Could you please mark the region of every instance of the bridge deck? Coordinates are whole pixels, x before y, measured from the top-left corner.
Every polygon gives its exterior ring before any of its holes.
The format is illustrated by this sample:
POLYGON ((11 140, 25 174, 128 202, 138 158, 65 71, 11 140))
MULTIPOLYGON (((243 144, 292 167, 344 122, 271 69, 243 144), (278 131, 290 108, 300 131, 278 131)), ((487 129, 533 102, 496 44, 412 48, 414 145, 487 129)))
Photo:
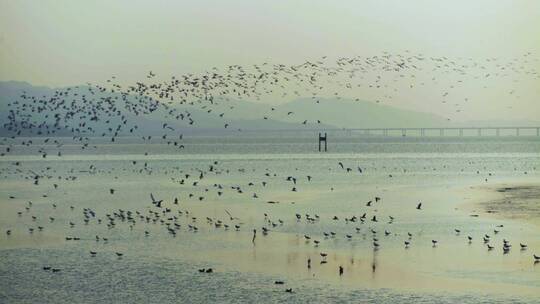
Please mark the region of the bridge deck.
POLYGON ((517 127, 503 126, 475 127, 416 127, 402 128, 398 127, 388 128, 344 128, 340 129, 336 128, 304 129, 290 129, 268 130, 241 130, 244 132, 261 132, 276 133, 313 132, 316 134, 321 132, 336 133, 344 133, 348 135, 357 134, 370 135, 397 136, 405 136, 409 135, 416 136, 500 136, 540 136, 540 127, 532 126, 521 126, 517 127))

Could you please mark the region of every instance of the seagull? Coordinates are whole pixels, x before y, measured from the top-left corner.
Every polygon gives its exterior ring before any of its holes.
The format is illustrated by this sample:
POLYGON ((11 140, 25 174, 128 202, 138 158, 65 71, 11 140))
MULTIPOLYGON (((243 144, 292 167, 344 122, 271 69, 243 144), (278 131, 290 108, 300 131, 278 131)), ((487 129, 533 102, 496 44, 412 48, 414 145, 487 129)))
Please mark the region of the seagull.
POLYGON ((159 200, 159 201, 155 199, 152 193, 150 193, 151 201, 152 199, 152 204, 156 205, 156 207, 161 208, 161 204, 163 201, 164 200, 159 200))
POLYGON ((235 217, 232 216, 228 210, 225 210, 225 211, 229 216, 231 221, 234 220, 239 220, 239 218, 235 217))
POLYGON ((197 272, 204 273, 213 273, 213 269, 211 268, 202 268, 197 270, 199 271, 197 272))

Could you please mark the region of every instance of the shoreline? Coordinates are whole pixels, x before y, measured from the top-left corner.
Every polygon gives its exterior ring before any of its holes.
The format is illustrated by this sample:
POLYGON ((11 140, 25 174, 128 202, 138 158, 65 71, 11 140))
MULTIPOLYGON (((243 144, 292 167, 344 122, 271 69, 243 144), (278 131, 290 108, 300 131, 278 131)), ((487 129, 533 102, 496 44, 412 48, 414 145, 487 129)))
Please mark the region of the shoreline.
POLYGON ((512 220, 524 222, 540 227, 540 183, 528 182, 518 182, 514 183, 508 182, 492 185, 482 185, 472 186, 468 188, 474 195, 468 199, 469 200, 460 207, 472 216, 481 216, 505 220, 512 220))

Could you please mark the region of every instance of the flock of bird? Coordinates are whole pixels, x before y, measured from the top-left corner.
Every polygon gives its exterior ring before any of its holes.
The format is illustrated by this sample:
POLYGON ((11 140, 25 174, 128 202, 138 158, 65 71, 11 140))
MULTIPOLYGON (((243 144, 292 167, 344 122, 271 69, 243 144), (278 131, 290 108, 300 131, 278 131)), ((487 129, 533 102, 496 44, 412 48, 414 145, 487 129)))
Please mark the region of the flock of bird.
MULTIPOLYGON (((524 75, 539 79, 538 71, 527 64, 534 59, 528 54, 506 61, 495 58, 484 59, 432 57, 407 52, 403 54, 386 53, 369 57, 356 56, 333 61, 325 57, 298 65, 271 64, 267 63, 250 66, 232 65, 222 69, 216 67, 202 74, 186 74, 159 81, 155 73, 149 72, 145 79, 130 85, 123 85, 113 76, 104 83, 57 89, 50 95, 36 96, 24 91, 9 104, 8 120, 3 127, 10 132, 12 138, 4 138, 1 156, 14 155, 14 140, 19 140, 22 147, 37 147, 40 155, 47 159, 51 145, 56 147, 55 156, 62 157, 66 141, 59 136, 68 136, 83 149, 98 148, 91 143, 94 137, 108 138, 112 142, 125 135, 138 136, 147 144, 156 139, 180 150, 185 148, 183 131, 198 124, 195 112, 223 120, 223 128, 233 128, 232 122, 226 119, 235 106, 230 106, 233 100, 250 100, 255 101, 272 97, 283 98, 310 96, 315 107, 321 96, 333 96, 338 99, 359 89, 380 92, 381 99, 375 102, 385 102, 402 94, 399 90, 425 86, 435 87, 444 78, 453 78, 452 84, 440 94, 442 103, 448 103, 455 91, 471 79, 478 80, 524 75), (144 122, 157 117, 162 121, 154 134, 144 129, 144 122)), ((214 229, 237 230, 246 229, 239 218, 224 209, 225 219, 211 217, 197 218, 188 210, 180 208, 179 198, 166 202, 149 193, 150 204, 139 210, 118 210, 104 215, 90 207, 70 206, 65 212, 82 211, 83 225, 105 225, 109 230, 123 224, 132 228, 138 225, 159 225, 174 238, 184 226, 188 232, 197 233, 203 223, 214 229)), ((221 184, 205 185, 202 191, 189 193, 185 200, 205 201, 212 190, 219 198, 227 191, 238 194, 249 193, 252 199, 261 199, 260 194, 251 189, 256 186, 264 188, 273 180, 283 181, 292 193, 300 191, 301 183, 310 183, 314 176, 283 176, 266 168, 262 182, 230 185, 221 184)), ((55 190, 62 187, 62 183, 77 182, 80 173, 91 175, 111 174, 112 169, 101 169, 95 163, 83 171, 72 171, 55 176, 56 168, 49 166, 41 170, 23 170, 24 161, 15 161, 10 168, 1 168, 5 175, 18 175, 38 186, 43 181, 58 180, 52 184, 55 190)), ((212 161, 208 166, 187 172, 178 167, 165 169, 162 173, 170 175, 170 182, 180 185, 190 185, 198 189, 207 175, 229 174, 232 169, 225 168, 219 161, 212 161)), ((257 232, 265 236, 290 221, 316 223, 322 220, 318 214, 296 214, 287 219, 273 219, 266 213, 260 226, 247 228, 253 231, 252 242, 256 242, 257 232)), ((397 218, 392 215, 382 216, 368 209, 365 213, 342 217, 334 216, 327 220, 363 224, 383 222, 390 226, 397 218)), ((373 249, 380 250, 380 239, 393 234, 388 226, 383 229, 358 227, 342 237, 350 240, 356 232, 366 231, 370 236, 373 249)), ((32 213, 32 203, 28 202, 23 211, 19 211, 17 215, 38 224, 29 227, 27 233, 38 233, 48 228, 39 215, 32 213)), ((266 113, 256 113, 266 120, 283 117, 294 119, 303 114, 290 111, 281 113, 270 105, 266 113)), ((147 161, 132 160, 129 172, 150 175, 156 173, 147 161)), ((321 235, 303 235, 306 242, 318 247, 325 239, 341 237, 329 229, 321 235)), ((339 162, 334 169, 347 174, 364 174, 364 167, 339 162)), ((319 117, 302 118, 297 122, 304 125, 323 123, 319 117)), ((479 236, 488 250, 494 250, 490 234, 479 236)), ((405 248, 412 246, 413 233, 409 232, 402 241, 405 248)), ((381 197, 375 197, 364 205, 369 208, 382 203, 381 197)), ((512 245, 505 239, 501 247, 505 255, 510 252, 512 245)), ((106 235, 95 235, 95 242, 112 242, 106 235)), ((470 99, 466 98, 455 104, 457 112, 470 99)), ((58 273, 62 269, 46 265, 42 269, 58 273)), ((325 265, 328 252, 320 252, 320 263, 325 265)), ((65 236, 65 241, 80 241, 81 237, 65 236)), ((82 224, 74 219, 67 224, 71 228, 82 224)), ((414 208, 420 213, 426 205, 420 202, 414 208)), ((201 268, 200 273, 213 273, 214 268, 201 268)), ((48 225, 56 225, 55 217, 47 219, 48 225)), ((280 204, 278 200, 268 199, 267 204, 280 204)), ((111 196, 118 192, 110 187, 107 191, 111 196)), ((344 268, 339 264, 338 274, 343 276, 344 268)), ((503 227, 494 227, 493 234, 499 233, 503 227)), ((16 232, 9 228, 6 232, 8 237, 16 232)), ((123 258, 124 252, 114 252, 118 258, 123 258)), ((145 229, 144 235, 151 239, 151 232, 145 229)), ((88 253, 94 256, 102 253, 93 250, 88 253)), ((534 263, 540 262, 540 257, 533 255, 534 263)), ((435 248, 439 241, 434 239, 430 242, 435 248)), ((520 243, 521 250, 526 250, 528 245, 520 243)), ((473 242, 473 236, 467 235, 467 242, 473 242)), ((61 208, 55 204, 51 204, 51 209, 61 208)), ((456 229, 453 233, 460 234, 462 229, 456 229)), ((311 269, 311 258, 306 266, 311 269)), ((509 96, 519 95, 512 91, 509 96)), ((237 168, 240 173, 247 169, 237 168)))
MULTIPOLYGON (((415 245, 414 237, 419 231, 410 231, 405 235, 392 232, 392 228, 399 219, 398 215, 384 214, 378 211, 384 202, 383 197, 377 196, 362 203, 357 210, 363 210, 360 214, 336 215, 325 218, 316 214, 307 214, 297 213, 287 218, 275 218, 269 213, 261 214, 262 222, 249 226, 245 224, 247 219, 235 216, 227 209, 223 210, 222 216, 197 216, 194 212, 183 206, 183 202, 205 202, 236 194, 242 199, 247 198, 241 194, 247 193, 255 200, 266 204, 295 203, 272 200, 261 200, 253 188, 265 188, 270 184, 284 186, 292 192, 297 192, 315 179, 312 175, 287 175, 265 168, 262 180, 245 182, 247 184, 206 184, 209 175, 225 176, 232 171, 219 161, 211 161, 206 168, 197 167, 190 170, 166 167, 153 169, 147 164, 143 165, 146 170, 132 169, 130 173, 147 174, 164 174, 169 177, 170 182, 195 189, 167 201, 153 193, 148 194, 147 203, 136 209, 130 210, 119 208, 107 213, 90 206, 86 207, 54 203, 50 203, 50 217, 41 219, 40 212, 34 212, 34 204, 30 201, 16 215, 26 221, 27 231, 6 230, 6 235, 42 233, 52 228, 64 227, 66 242, 81 241, 108 244, 115 241, 110 235, 110 231, 123 227, 123 231, 141 231, 146 239, 152 240, 152 235, 157 233, 155 227, 174 238, 181 233, 196 233, 200 231, 243 231, 252 232, 251 242, 256 245, 258 232, 263 238, 289 224, 323 225, 326 230, 319 235, 298 232, 306 245, 311 244, 316 248, 324 247, 324 242, 342 239, 350 241, 360 234, 364 240, 368 238, 374 251, 382 250, 382 242, 394 242, 400 239, 405 249, 415 245), (342 234, 331 229, 333 224, 343 223, 356 226, 349 232, 342 234), (102 226, 105 232, 90 239, 85 231, 89 225, 95 225, 95 230, 102 226), (73 235, 74 227, 83 227, 80 235, 73 235), (54 213, 62 217, 60 222, 54 213)), ((79 181, 74 175, 52 176, 59 173, 50 167, 43 170, 51 170, 47 175, 37 174, 30 180, 33 185, 45 187, 51 191, 68 190, 69 184, 79 181)), ((491 228, 493 232, 480 235, 466 235, 462 236, 468 244, 476 243, 476 238, 489 252, 496 248, 492 237, 503 233, 503 224, 491 228)), ((97 165, 92 165, 88 170, 78 170, 79 174, 95 175, 100 176, 113 175, 116 180, 119 173, 127 170, 99 169, 97 165)), ((354 173, 349 163, 338 161, 333 169, 339 174, 362 176, 366 169, 358 166, 354 173)), ((508 239, 502 239, 501 249, 504 255, 511 253, 512 244, 508 239)), ((419 202, 413 206, 408 206, 421 216, 427 204, 419 202)), ((322 265, 327 264, 328 251, 321 251, 318 263, 322 265)), ((44 265, 43 270, 56 273, 63 269, 59 266, 44 265)), ((88 254, 92 257, 109 254, 107 250, 102 252, 92 249, 88 254)), ((114 188, 108 188, 103 190, 113 198, 119 191, 114 188)), ((199 273, 214 273, 214 268, 208 267, 199 269, 199 273)), ((460 228, 448 232, 460 237, 464 232, 460 228)), ((345 270, 342 265, 336 265, 338 276, 343 275, 345 270)), ((127 252, 116 251, 113 255, 121 259, 127 252)), ((433 238, 430 245, 435 248, 439 245, 439 240, 433 238)), ((308 271, 312 270, 312 258, 306 260, 308 271)), ((528 249, 526 243, 519 243, 520 252, 528 249)), ((540 263, 540 257, 534 254, 533 258, 534 264, 540 263)), ((49 200, 49 194, 44 194, 39 200, 49 200)), ((246 172, 247 168, 236 168, 238 173, 246 172)), ((9 199, 16 200, 17 196, 13 195, 9 199)), ((284 281, 275 281, 280 286, 284 281)), ((292 292, 292 288, 287 288, 287 292, 292 292)), ((52 196, 60 193, 50 192, 52 196)), ((376 265, 372 264, 374 273, 376 265)))
MULTIPOLYGON (((461 97, 466 84, 477 82, 477 89, 487 88, 486 79, 501 79, 516 83, 522 77, 540 80, 540 75, 533 65, 537 60, 529 53, 510 59, 488 58, 484 59, 432 57, 408 52, 393 54, 387 52, 369 57, 361 56, 345 57, 332 60, 326 56, 297 65, 263 63, 250 66, 232 65, 222 68, 214 67, 209 71, 198 74, 190 73, 161 80, 150 70, 145 79, 132 84, 122 84, 114 75, 104 83, 62 88, 37 96, 25 91, 8 104, 9 112, 3 127, 15 137, 23 135, 52 136, 58 135, 71 136, 88 147, 89 137, 106 137, 113 141, 123 135, 139 136, 147 142, 153 137, 145 133, 145 120, 153 118, 162 121, 161 132, 154 130, 156 136, 181 149, 182 132, 196 126, 204 115, 222 120, 223 128, 233 128, 233 122, 226 118, 234 111, 234 100, 246 100, 251 101, 300 97, 311 97, 315 107, 321 97, 328 96, 341 100, 342 96, 374 95, 362 90, 379 92, 377 96, 386 97, 373 100, 382 103, 407 94, 401 90, 411 90, 420 87, 436 88, 441 82, 449 85, 440 92, 440 102, 445 103, 453 102, 458 112, 465 109, 464 104, 470 103, 472 97, 461 97), (451 99, 453 95, 459 96, 460 100, 451 99)), ((253 118, 282 120, 291 119, 304 125, 325 123, 318 117, 303 117, 301 113, 285 110, 282 114, 276 106, 268 106, 266 113, 257 113, 253 118)), ((508 100, 519 99, 519 93, 512 89, 508 94, 508 100)), ((361 99, 353 96, 357 102, 361 99)))

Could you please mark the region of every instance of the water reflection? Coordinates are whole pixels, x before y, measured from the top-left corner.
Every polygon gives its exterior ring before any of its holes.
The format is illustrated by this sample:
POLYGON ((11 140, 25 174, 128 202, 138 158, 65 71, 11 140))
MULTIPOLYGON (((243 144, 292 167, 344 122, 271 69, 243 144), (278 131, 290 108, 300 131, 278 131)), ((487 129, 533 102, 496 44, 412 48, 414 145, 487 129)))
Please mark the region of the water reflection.
MULTIPOLYGON (((539 155, 522 155, 509 162, 507 155, 485 157, 458 155, 434 158, 415 155, 378 158, 342 157, 350 162, 362 161, 365 168, 363 176, 348 175, 336 170, 336 158, 321 159, 313 166, 313 155, 296 155, 293 163, 280 156, 267 159, 254 156, 230 158, 222 165, 231 173, 205 177, 198 186, 177 183, 170 178, 207 166, 207 160, 198 155, 176 159, 154 157, 148 161, 153 170, 150 178, 132 170, 130 157, 117 155, 115 159, 92 157, 97 160, 52 160, 23 163, 24 170, 40 171, 52 166, 56 172, 35 187, 19 172, 5 171, 0 186, 1 198, 0 229, 13 231, 0 236, 2 283, 4 295, 12 288, 22 293, 23 287, 43 290, 53 286, 69 293, 50 279, 58 279, 72 288, 84 288, 66 280, 82 281, 89 276, 94 286, 105 286, 114 276, 114 282, 124 279, 133 284, 125 289, 144 288, 127 275, 155 278, 161 273, 184 279, 178 285, 198 296, 192 288, 194 280, 226 293, 232 287, 242 289, 233 281, 240 280, 247 286, 252 282, 260 282, 255 293, 270 296, 262 291, 276 279, 293 282, 317 295, 319 286, 344 289, 343 294, 352 294, 355 289, 386 289, 406 293, 475 293, 481 290, 491 290, 514 297, 537 297, 540 289, 539 268, 532 255, 540 250, 540 239, 534 221, 520 217, 513 220, 486 214, 481 206, 471 204, 509 193, 490 190, 501 188, 500 183, 535 184, 540 178, 532 168, 540 164, 539 155), (149 192, 164 200, 163 206, 171 209, 171 215, 161 213, 157 220, 116 220, 115 225, 107 226, 106 214, 114 215, 122 210, 153 217, 149 212, 164 212, 149 203, 149 192), (229 186, 242 185, 258 192, 258 198, 225 191, 220 197, 204 190, 217 183, 229 186), (293 194, 284 180, 287 175, 312 176, 312 181, 298 186, 299 191, 293 194), (476 174, 477 168, 498 173, 489 179, 493 186, 470 189, 470 185, 485 185, 484 177, 476 174), (180 228, 172 235, 161 221, 173 215, 180 228), (220 283, 209 277, 199 277, 199 268, 214 269, 215 278, 224 273, 220 283), (46 265, 63 269, 57 277, 47 277, 41 268, 46 265), (104 221, 100 224, 93 218, 85 223, 84 208, 93 210, 104 221), (58 181, 56 177, 68 175, 77 171, 77 181, 58 181), (364 204, 376 196, 383 197, 371 210, 364 204), (344 220, 368 212, 366 222, 344 220), (513 246, 507 254, 502 251, 503 239, 509 240, 513 246), (488 233, 493 251, 489 251, 481 238, 488 233), (277 178, 266 178, 267 167, 280 174, 277 178), (91 163, 100 169, 99 173, 84 172, 91 163), (527 168, 528 176, 520 175, 513 167, 527 168), (162 262, 178 272, 174 275, 161 267, 162 262), (23 279, 36 277, 40 287, 23 279), (120 273, 110 274, 105 267, 115 267, 120 273), (320 217, 313 221, 306 220, 306 214, 320 217), (421 211, 415 208, 420 200, 424 202, 421 211), (8 273, 19 285, 8 282, 8 273), (245 186, 251 180, 258 186, 245 186), (263 180, 268 180, 266 187, 259 184, 263 180), (205 201, 196 200, 201 195, 205 195, 205 201), (223 225, 216 227, 216 220, 221 220, 223 225), (529 248, 521 250, 520 241, 529 248), (119 260, 115 252, 125 254, 119 260), (78 242, 65 237, 79 237, 78 242), (32 208, 24 209, 31 200, 32 208), (268 205, 269 200, 281 202, 268 205), (406 250, 404 241, 411 242, 406 250), (369 221, 375 215, 378 221, 369 221), (433 247, 432 240, 439 240, 433 247)), ((527 189, 526 204, 538 204, 527 189)))

